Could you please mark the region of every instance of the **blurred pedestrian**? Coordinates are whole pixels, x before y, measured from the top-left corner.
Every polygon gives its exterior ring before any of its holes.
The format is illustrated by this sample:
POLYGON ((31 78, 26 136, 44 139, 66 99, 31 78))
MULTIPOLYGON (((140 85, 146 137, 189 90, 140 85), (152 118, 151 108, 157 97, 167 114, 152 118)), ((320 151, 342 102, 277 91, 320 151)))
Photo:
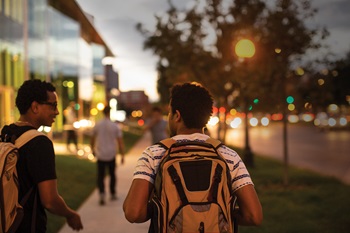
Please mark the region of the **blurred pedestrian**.
POLYGON ((65 119, 64 129, 66 132, 66 144, 67 150, 71 151, 70 148, 70 144, 72 141, 75 146, 76 151, 78 151, 78 142, 76 130, 74 127, 74 122, 78 121, 77 120, 76 112, 75 107, 75 102, 71 101, 68 106, 63 112, 65 119))
MULTIPOLYGON (((80 216, 73 210, 67 206, 64 200, 58 192, 57 183, 57 178, 55 164, 55 156, 53 143, 47 136, 43 134, 32 139, 19 149, 19 156, 16 167, 18 172, 19 194, 19 201, 23 199, 26 194, 30 193, 28 200, 24 205, 24 216, 16 232, 21 233, 31 232, 42 233, 46 233, 47 219, 46 210, 55 215, 61 216, 65 217, 69 226, 74 230, 80 231, 83 228, 80 216)), ((25 81, 19 89, 16 99, 16 105, 20 113, 19 121, 4 127, 0 135, 6 135, 17 138, 27 131, 33 129, 37 130, 41 126, 51 126, 59 112, 57 108, 57 102, 58 100, 54 85, 37 79, 25 81)))
POLYGON ((163 118, 162 109, 156 106, 154 108, 153 106, 151 113, 151 118, 147 121, 145 126, 145 130, 150 130, 152 137, 152 144, 154 144, 168 137, 167 126, 167 121, 163 118))
POLYGON ((108 168, 110 178, 109 185, 109 189, 112 201, 117 199, 116 185, 117 181, 115 171, 116 173, 116 156, 119 152, 121 155, 121 164, 125 163, 124 162, 124 145, 122 131, 116 123, 110 120, 110 112, 111 108, 108 106, 103 109, 104 118, 98 122, 94 127, 92 132, 91 145, 92 150, 93 148, 93 153, 97 159, 97 185, 99 190, 100 198, 100 205, 105 205, 105 184, 104 186, 105 169, 108 168))

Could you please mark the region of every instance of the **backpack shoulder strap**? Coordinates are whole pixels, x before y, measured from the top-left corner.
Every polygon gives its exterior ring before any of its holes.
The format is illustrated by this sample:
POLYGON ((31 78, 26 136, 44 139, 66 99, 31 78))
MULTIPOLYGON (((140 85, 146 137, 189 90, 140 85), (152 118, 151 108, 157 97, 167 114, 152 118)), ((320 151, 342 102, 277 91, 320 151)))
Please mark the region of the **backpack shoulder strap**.
POLYGON ((17 138, 15 142, 15 146, 19 148, 21 147, 32 139, 36 137, 41 135, 46 136, 44 133, 40 132, 35 129, 31 129, 22 134, 19 138, 17 138))
POLYGON ((207 141, 205 142, 210 144, 216 149, 222 145, 224 144, 220 141, 216 139, 210 137, 206 140, 207 141))
MULTIPOLYGON (((20 205, 23 206, 28 200, 33 191, 34 193, 35 191, 34 198, 34 203, 32 213, 31 233, 34 233, 35 231, 36 223, 37 203, 38 193, 34 187, 31 187, 29 190, 22 199, 21 201, 20 199, 20 205)), ((20 137, 16 139, 15 143, 15 147, 20 148, 32 139, 38 136, 46 136, 44 133, 40 132, 35 129, 31 129, 23 133, 20 137)))
POLYGON ((175 143, 176 143, 176 140, 175 140, 171 138, 167 138, 167 139, 162 140, 157 144, 159 144, 165 148, 168 149, 175 143))

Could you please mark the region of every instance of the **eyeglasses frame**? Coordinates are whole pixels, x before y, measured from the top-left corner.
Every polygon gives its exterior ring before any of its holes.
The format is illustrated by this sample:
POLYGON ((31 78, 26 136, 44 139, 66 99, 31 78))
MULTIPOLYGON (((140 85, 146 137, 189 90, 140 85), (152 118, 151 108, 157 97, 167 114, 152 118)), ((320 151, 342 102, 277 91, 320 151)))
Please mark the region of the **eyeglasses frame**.
POLYGON ((52 107, 53 110, 56 110, 58 105, 58 104, 59 103, 55 102, 42 101, 37 103, 41 104, 48 105, 52 107))

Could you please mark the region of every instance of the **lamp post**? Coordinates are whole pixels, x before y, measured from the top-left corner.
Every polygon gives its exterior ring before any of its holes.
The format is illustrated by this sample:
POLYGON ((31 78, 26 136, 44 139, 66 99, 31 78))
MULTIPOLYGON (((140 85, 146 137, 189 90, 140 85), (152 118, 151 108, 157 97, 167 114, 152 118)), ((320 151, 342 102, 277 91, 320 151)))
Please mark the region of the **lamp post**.
MULTIPOLYGON (((244 162, 245 162, 247 166, 254 166, 253 155, 253 154, 250 147, 248 130, 249 128, 249 121, 248 117, 249 107, 249 101, 247 94, 245 93, 246 89, 241 92, 243 94, 245 103, 244 110, 245 108, 245 146, 243 154, 244 158, 244 162)), ((253 42, 247 39, 241 39, 243 40, 239 40, 235 46, 235 52, 238 57, 243 60, 243 65, 245 70, 247 67, 247 60, 255 55, 255 47, 253 42)))

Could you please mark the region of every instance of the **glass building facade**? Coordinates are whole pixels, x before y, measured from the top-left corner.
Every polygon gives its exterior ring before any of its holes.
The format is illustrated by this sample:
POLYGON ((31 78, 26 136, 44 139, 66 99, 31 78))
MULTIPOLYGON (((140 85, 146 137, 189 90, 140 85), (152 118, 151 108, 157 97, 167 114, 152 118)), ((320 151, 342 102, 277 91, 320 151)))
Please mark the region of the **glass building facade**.
POLYGON ((13 1, 7 0, 0 0, 0 126, 6 122, 13 119, 15 114, 14 107, 15 89, 19 87, 24 80, 24 45, 23 34, 25 22, 23 14, 23 7, 24 5, 22 0, 17 0, 13 1))
MULTIPOLYGON (((0 0, 0 128, 6 124, 14 122, 20 116, 15 107, 15 100, 16 92, 23 81, 35 78, 52 82, 56 87, 59 98, 59 113, 72 101, 77 103, 78 114, 79 118, 89 118, 89 110, 91 105, 100 101, 104 102, 103 81, 105 77, 104 68, 101 62, 104 56, 114 56, 93 27, 91 23, 74 0, 0 0)), ((60 113, 54 127, 55 131, 61 131, 63 126, 63 117, 60 113)))

